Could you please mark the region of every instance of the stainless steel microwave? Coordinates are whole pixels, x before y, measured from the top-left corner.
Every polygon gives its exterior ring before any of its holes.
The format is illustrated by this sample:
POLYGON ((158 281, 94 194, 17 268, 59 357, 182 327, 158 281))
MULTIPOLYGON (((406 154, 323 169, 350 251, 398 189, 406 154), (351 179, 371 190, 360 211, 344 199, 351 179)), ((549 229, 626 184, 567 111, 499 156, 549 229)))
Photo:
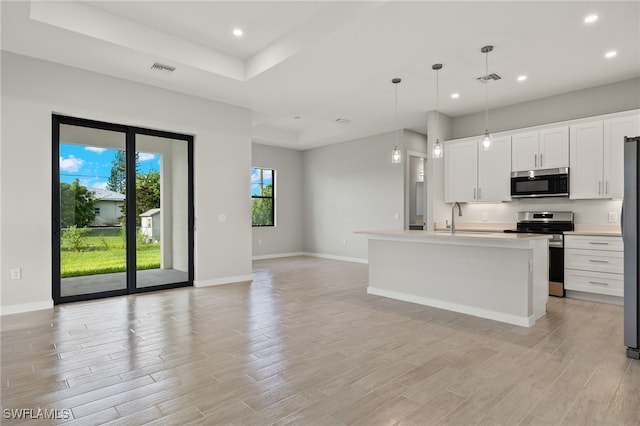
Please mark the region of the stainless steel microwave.
POLYGON ((555 169, 537 170, 512 172, 511 177, 511 194, 512 198, 542 197, 569 197, 569 168, 557 168, 555 169))

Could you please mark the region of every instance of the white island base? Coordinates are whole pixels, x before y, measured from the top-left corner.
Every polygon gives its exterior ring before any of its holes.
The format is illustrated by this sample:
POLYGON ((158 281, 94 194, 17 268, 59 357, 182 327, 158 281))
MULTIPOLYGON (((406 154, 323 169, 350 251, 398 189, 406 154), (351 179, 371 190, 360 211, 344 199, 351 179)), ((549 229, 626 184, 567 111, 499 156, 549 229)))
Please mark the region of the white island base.
POLYGON ((453 235, 445 233, 417 231, 380 231, 376 232, 361 232, 369 237, 369 280, 368 293, 467 314, 526 327, 532 326, 536 320, 545 314, 548 297, 548 236, 520 234, 457 233, 453 235))

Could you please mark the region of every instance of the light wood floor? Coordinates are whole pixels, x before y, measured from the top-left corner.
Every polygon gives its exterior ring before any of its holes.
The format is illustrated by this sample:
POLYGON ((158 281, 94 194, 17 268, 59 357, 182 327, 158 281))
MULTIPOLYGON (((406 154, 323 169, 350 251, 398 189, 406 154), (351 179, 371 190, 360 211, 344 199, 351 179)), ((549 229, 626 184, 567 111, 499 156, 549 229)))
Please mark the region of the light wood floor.
MULTIPOLYGON (((254 262, 255 282, 204 288, 189 288, 58 306, 54 309, 2 317, 1 401, 3 408, 70 409, 71 419, 59 423, 131 425, 145 424, 260 425, 427 425, 431 424, 534 425, 640 425, 640 362, 626 358, 622 340, 622 307, 575 300, 551 298, 547 315, 528 329, 366 294, 367 265, 305 257, 254 262)), ((26 424, 42 425, 48 422, 34 419, 26 424)), ((2 419, 4 425, 18 423, 2 419)))

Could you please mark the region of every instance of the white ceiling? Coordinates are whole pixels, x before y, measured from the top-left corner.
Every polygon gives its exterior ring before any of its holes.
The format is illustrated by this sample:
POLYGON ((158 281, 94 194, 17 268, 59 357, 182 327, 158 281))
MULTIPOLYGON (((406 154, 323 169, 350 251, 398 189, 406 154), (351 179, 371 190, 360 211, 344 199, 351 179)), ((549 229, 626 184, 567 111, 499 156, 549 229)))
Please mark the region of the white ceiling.
POLYGON ((2 2, 2 49, 248 108, 253 111, 253 140, 300 150, 396 129, 392 77, 402 77, 399 87, 399 126, 424 133, 426 129, 426 112, 435 109, 435 72, 430 68, 435 62, 445 65, 440 72, 440 111, 453 117, 484 110, 485 86, 474 79, 484 74, 485 58, 479 49, 488 43, 496 47, 489 57, 489 71, 499 73, 504 79, 489 85, 489 108, 493 108, 640 76, 640 1, 623 2, 541 1, 460 2, 414 1, 345 2, 337 1, 128 1, 2 2), (176 67, 176 71, 167 75, 149 69, 155 61, 176 67), (587 26, 582 19, 595 12, 601 19, 587 26), (235 27, 243 28, 244 36, 238 39, 230 33, 235 27), (604 54, 611 49, 619 53, 614 59, 604 59, 604 54), (525 73, 529 78, 520 84, 515 77, 525 73), (335 123, 337 117, 352 121, 347 124, 335 123), (449 98, 452 91, 461 93, 457 100, 449 98))

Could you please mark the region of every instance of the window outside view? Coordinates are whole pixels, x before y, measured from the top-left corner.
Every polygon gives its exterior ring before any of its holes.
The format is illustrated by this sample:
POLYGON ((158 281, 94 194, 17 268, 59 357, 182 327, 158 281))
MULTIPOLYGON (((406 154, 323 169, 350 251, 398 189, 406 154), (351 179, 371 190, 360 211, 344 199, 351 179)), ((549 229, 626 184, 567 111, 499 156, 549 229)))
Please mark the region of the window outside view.
MULTIPOLYGON (((126 183, 126 156, 123 150, 72 144, 60 143, 60 167, 61 273, 62 278, 126 271, 126 255, 125 204, 127 192, 126 183)), ((160 201, 160 154, 137 152, 136 157, 136 178, 137 270, 160 268, 160 248, 159 233, 153 231, 159 227, 153 220, 159 221, 160 201)))
POLYGON ((252 226, 256 227, 265 226, 275 226, 275 201, 274 196, 275 174, 275 170, 259 168, 251 168, 251 186, 252 208, 252 226))

